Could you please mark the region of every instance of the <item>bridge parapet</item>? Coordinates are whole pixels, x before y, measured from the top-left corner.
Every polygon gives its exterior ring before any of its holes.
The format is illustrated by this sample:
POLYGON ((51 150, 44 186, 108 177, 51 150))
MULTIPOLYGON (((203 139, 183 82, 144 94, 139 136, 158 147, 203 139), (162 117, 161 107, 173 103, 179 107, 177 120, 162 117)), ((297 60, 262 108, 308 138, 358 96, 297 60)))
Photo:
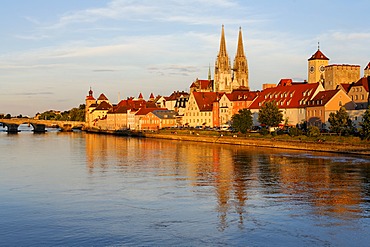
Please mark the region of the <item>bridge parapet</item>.
POLYGON ((10 132, 14 133, 19 132, 18 130, 18 126, 22 124, 28 124, 33 126, 34 130, 34 132, 46 132, 45 128, 48 127, 53 127, 58 126, 63 131, 70 131, 74 128, 82 128, 85 126, 85 122, 73 121, 68 121, 46 120, 41 120, 25 118, 14 118, 10 119, 0 119, 0 123, 1 123, 8 128, 8 132, 10 132))

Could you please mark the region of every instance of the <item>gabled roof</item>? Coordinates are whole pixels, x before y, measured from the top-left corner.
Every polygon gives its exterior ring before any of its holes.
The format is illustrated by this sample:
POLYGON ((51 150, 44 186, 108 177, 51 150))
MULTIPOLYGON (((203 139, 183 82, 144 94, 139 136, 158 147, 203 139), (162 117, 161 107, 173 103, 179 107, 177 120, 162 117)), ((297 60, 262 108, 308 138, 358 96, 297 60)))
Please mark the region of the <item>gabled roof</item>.
POLYGON ((102 93, 101 93, 97 100, 99 101, 102 100, 108 100, 108 98, 102 93))
POLYGON ((308 60, 308 61, 313 60, 328 60, 330 59, 326 57, 320 50, 319 48, 308 60))
POLYGON ((103 101, 93 110, 108 110, 112 108, 112 105, 111 105, 105 101, 103 101))
POLYGON ((138 97, 138 99, 143 99, 143 96, 141 92, 138 97))
POLYGON ((312 100, 310 100, 308 105, 306 106, 323 106, 327 104, 340 90, 341 89, 336 89, 334 90, 328 90, 319 92, 312 100))
POLYGON ((259 109, 264 103, 269 102, 275 101, 279 108, 300 108, 305 106, 305 102, 311 99, 315 92, 320 88, 322 88, 319 83, 312 83, 308 84, 293 84, 289 86, 279 86, 272 88, 268 88, 258 93, 257 97, 252 103, 249 108, 252 109, 259 109))
POLYGON ((172 119, 176 118, 177 113, 175 111, 171 110, 154 110, 152 113, 156 116, 161 119, 172 119))
POLYGON ((370 70, 370 61, 367 66, 366 66, 364 70, 370 70))
POLYGON ((202 90, 205 90, 209 88, 212 88, 213 82, 213 80, 201 80, 197 79, 196 81, 191 84, 190 88, 198 88, 202 90))
POLYGON ((114 112, 115 113, 127 113, 128 107, 126 106, 117 106, 114 112))
POLYGON ((118 105, 119 106, 125 106, 129 109, 136 110, 141 108, 145 108, 146 106, 146 101, 144 100, 134 100, 133 98, 129 98, 125 100, 121 100, 118 105))
POLYGON ((344 91, 348 93, 349 92, 352 85, 353 84, 340 84, 340 85, 343 89, 344 91))
POLYGON ((156 110, 167 110, 167 108, 142 108, 138 110, 135 115, 147 115, 147 114, 156 110))
POLYGON ((213 105, 213 103, 219 100, 219 99, 223 94, 224 93, 210 92, 193 92, 194 97, 197 104, 201 112, 202 111, 212 111, 213 105))
POLYGON ((166 97, 166 100, 169 101, 173 100, 174 101, 181 97, 182 96, 184 97, 189 96, 189 93, 182 91, 183 92, 178 91, 174 91, 169 97, 166 97))
POLYGON ((236 90, 238 91, 234 91, 231 93, 226 93, 227 98, 231 101, 252 101, 256 98, 257 94, 257 92, 253 91, 242 91, 236 90))
POLYGON ((357 86, 363 86, 368 93, 369 91, 369 85, 368 85, 369 83, 367 77, 363 77, 356 82, 352 84, 351 83, 351 88, 357 86))
POLYGON ((153 93, 151 93, 149 97, 150 100, 154 100, 155 98, 153 93))

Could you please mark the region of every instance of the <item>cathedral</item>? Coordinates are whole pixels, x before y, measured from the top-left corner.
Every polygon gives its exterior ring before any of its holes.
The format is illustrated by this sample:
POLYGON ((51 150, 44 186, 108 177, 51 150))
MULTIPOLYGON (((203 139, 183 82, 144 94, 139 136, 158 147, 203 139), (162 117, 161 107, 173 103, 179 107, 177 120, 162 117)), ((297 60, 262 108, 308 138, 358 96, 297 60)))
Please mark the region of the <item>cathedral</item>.
POLYGON ((246 57, 244 51, 242 35, 241 27, 239 30, 237 49, 233 65, 231 68, 231 63, 227 51, 226 46, 226 42, 224 30, 224 26, 222 24, 221 38, 220 43, 220 47, 215 66, 213 86, 213 92, 231 92, 236 89, 249 89, 248 72, 248 65, 246 57))

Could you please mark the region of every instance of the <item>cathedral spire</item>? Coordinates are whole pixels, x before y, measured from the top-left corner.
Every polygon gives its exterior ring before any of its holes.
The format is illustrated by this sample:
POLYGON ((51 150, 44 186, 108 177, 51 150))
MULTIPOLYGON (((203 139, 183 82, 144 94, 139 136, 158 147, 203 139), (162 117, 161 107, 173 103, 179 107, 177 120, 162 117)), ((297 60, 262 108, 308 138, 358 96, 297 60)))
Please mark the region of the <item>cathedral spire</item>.
POLYGON ((245 56, 244 51, 243 43, 242 34, 242 30, 240 26, 239 31, 239 35, 238 39, 237 50, 236 57, 243 57, 245 56))
POLYGON ((219 56, 227 56, 226 45, 225 35, 224 30, 224 25, 222 25, 221 37, 220 44, 219 56))
POLYGON ((239 31, 237 49, 234 61, 233 72, 234 70, 234 76, 232 85, 233 89, 240 88, 240 87, 249 89, 249 78, 248 63, 245 55, 242 36, 242 30, 240 26, 239 31))
POLYGON ((231 91, 231 86, 232 78, 230 61, 227 53, 226 46, 226 42, 224 29, 224 25, 222 25, 221 37, 220 44, 220 48, 215 65, 214 78, 214 84, 213 88, 215 92, 216 92, 223 91, 221 92, 231 91))

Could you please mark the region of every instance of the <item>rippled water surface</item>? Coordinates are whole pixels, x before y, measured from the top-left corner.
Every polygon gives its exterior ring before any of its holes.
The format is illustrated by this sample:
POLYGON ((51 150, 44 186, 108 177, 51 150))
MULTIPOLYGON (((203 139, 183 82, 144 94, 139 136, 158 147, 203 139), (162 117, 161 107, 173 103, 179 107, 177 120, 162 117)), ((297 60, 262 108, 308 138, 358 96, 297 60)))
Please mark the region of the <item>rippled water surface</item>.
POLYGON ((140 139, 88 134, 77 132, 70 133, 48 132, 44 134, 34 134, 28 130, 12 135, 0 131, 0 246, 370 246, 370 160, 366 157, 345 156, 323 153, 307 153, 201 143, 177 142, 164 140, 140 139))

